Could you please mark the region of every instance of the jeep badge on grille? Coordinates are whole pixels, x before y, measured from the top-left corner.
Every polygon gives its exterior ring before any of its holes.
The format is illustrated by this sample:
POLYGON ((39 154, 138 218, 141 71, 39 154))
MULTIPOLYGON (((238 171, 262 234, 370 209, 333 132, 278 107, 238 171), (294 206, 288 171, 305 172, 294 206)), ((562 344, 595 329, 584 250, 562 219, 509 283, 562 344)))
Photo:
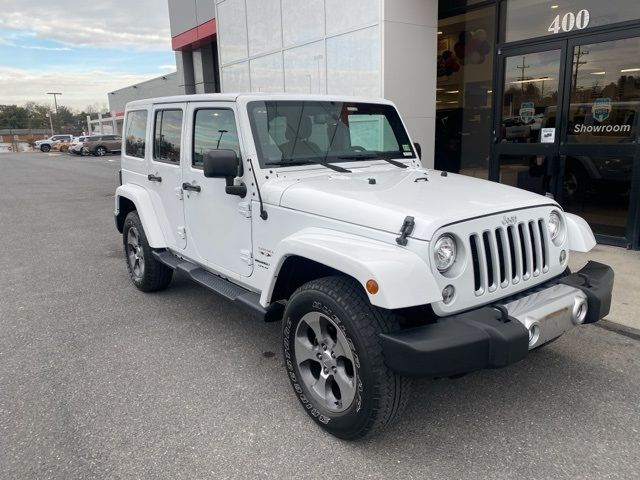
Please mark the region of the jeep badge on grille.
POLYGON ((502 224, 505 226, 513 225, 517 224, 517 216, 513 215, 515 216, 503 216, 502 224))

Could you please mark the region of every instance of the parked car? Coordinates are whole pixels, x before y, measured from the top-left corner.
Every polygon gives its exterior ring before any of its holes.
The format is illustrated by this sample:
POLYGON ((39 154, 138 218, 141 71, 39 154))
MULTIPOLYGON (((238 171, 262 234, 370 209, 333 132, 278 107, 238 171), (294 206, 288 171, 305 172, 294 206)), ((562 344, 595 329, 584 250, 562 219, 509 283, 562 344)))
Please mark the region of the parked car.
POLYGON ((84 143, 90 139, 92 137, 88 136, 81 136, 79 137, 75 137, 69 148, 69 153, 79 155, 81 155, 83 152, 84 143))
POLYGON ((398 416, 409 397, 410 377, 450 377, 485 368, 504 367, 526 358, 528 353, 579 325, 596 322, 609 313, 614 274, 610 267, 592 261, 575 274, 568 270, 569 251, 589 252, 597 244, 588 224, 580 217, 564 212, 555 200, 502 184, 421 167, 419 144, 413 143, 393 103, 377 99, 310 95, 215 94, 134 101, 126 106, 120 184, 115 193, 115 223, 122 236, 126 264, 133 285, 146 293, 168 288, 175 270, 268 322, 282 320, 282 357, 288 379, 302 407, 318 425, 340 438, 357 439, 382 428, 398 416))
POLYGON ((64 134, 62 135, 54 135, 48 139, 35 141, 35 145, 37 149, 38 148, 43 152, 48 152, 52 150, 57 144, 63 141, 67 142, 71 142, 73 139, 73 135, 68 135, 64 134))
POLYGON ((83 150, 96 156, 103 156, 112 153, 120 152, 121 148, 122 138, 117 135, 98 135, 96 136, 92 136, 85 140, 83 144, 83 150))
POLYGON ((58 151, 64 153, 68 152, 73 140, 69 141, 70 140, 64 140, 59 142, 53 146, 53 149, 58 151))

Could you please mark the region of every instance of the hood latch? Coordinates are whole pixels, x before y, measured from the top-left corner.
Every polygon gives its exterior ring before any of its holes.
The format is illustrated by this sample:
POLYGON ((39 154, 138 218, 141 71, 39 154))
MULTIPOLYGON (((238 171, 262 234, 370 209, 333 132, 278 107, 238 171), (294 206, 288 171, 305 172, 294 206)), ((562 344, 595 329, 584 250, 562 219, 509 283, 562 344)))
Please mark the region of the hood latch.
POLYGON ((413 232, 415 225, 415 219, 411 216, 407 216, 404 220, 403 224, 400 231, 400 236, 396 238, 396 243, 402 246, 406 246, 408 242, 407 237, 413 232))

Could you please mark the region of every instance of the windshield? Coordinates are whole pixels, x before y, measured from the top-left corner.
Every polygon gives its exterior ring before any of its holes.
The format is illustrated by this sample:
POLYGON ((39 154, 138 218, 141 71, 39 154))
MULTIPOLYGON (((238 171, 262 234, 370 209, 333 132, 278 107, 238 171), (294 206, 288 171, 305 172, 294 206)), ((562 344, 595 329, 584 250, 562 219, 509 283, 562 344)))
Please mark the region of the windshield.
POLYGON ((415 153, 397 112, 392 106, 379 104, 311 101, 258 101, 248 103, 248 110, 259 160, 262 165, 276 165, 301 164, 313 162, 350 162, 362 160, 401 158, 415 158, 415 153))

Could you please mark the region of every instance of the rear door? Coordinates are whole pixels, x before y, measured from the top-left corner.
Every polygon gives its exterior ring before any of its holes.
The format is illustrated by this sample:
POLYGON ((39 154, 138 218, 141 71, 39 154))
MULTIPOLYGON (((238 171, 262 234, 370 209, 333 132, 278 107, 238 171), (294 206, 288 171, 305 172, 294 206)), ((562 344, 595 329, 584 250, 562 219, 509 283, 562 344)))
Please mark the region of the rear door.
POLYGON ((182 195, 182 178, 181 159, 184 124, 185 104, 164 104, 155 106, 151 113, 151 136, 152 150, 149 164, 147 181, 148 189, 151 195, 155 212, 160 221, 169 247, 175 250, 183 250, 187 244, 185 229, 182 195))
POLYGON ((202 169, 203 160, 208 151, 219 149, 232 149, 242 159, 243 150, 236 117, 235 104, 222 102, 190 103, 187 110, 188 139, 183 156, 183 182, 198 187, 200 191, 184 190, 184 205, 188 237, 187 256, 194 258, 220 272, 228 272, 243 276, 251 276, 252 268, 250 201, 248 197, 243 198, 225 193, 226 182, 224 178, 205 178, 202 169))

